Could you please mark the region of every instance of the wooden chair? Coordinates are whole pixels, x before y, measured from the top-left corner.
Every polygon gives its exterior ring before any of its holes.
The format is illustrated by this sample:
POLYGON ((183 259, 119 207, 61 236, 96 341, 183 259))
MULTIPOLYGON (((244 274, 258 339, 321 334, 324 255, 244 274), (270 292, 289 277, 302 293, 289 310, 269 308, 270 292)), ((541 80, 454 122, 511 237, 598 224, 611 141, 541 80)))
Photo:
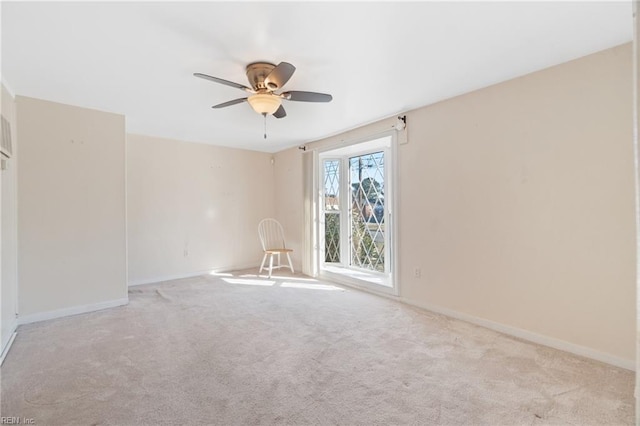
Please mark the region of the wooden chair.
POLYGON ((290 255, 293 250, 286 247, 283 228, 277 220, 270 218, 266 218, 261 221, 258 226, 258 231, 264 254, 259 273, 261 273, 264 267, 267 256, 269 256, 269 265, 268 269, 269 273, 269 278, 271 278, 273 268, 274 269, 278 269, 287 265, 281 265, 280 257, 282 253, 286 254, 291 272, 294 272, 290 255), (275 254, 277 257, 277 265, 274 266, 273 262, 275 254))

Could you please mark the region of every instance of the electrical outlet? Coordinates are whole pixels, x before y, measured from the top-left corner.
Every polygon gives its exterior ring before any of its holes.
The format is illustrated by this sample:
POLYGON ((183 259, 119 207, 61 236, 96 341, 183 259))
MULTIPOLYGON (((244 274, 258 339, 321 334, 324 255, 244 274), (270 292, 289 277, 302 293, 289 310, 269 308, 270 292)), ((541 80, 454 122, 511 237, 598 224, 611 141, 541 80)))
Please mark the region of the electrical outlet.
POLYGON ((414 277, 416 278, 420 278, 421 276, 421 268, 416 267, 415 269, 414 267, 414 277))

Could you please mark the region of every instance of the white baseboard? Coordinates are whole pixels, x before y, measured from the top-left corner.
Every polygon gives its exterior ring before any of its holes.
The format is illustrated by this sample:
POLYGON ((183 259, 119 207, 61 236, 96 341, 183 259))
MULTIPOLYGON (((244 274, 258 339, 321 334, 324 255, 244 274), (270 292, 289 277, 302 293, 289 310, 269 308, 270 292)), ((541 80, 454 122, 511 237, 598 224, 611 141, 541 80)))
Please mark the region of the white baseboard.
POLYGON ((17 322, 12 328, 13 330, 9 339, 7 343, 3 349, 0 355, 0 366, 2 365, 16 337, 17 333, 16 334, 17 322))
POLYGON ((18 321, 18 325, 22 325, 63 317, 91 312, 114 307, 125 305, 129 302, 128 297, 119 299, 101 302, 93 304, 83 305, 66 308, 22 316, 19 316, 18 321))
MULTIPOLYGON (((337 283, 343 285, 403 303, 425 310, 437 313, 484 327, 508 335, 538 344, 556 349, 632 371, 636 371, 636 364, 635 360, 626 359, 593 349, 562 340, 542 335, 526 330, 496 322, 436 305, 425 303, 419 303, 407 298, 377 291, 366 287, 353 285, 352 283, 336 281, 337 283)), ((640 394, 640 380, 637 386, 636 393, 640 394)), ((322 277, 326 279, 330 277, 322 277)))
POLYGON ((635 361, 622 358, 606 353, 558 339, 542 335, 515 327, 499 323, 489 320, 435 305, 420 303, 402 297, 398 299, 407 304, 423 309, 482 326, 504 334, 510 335, 525 340, 588 358, 633 371, 635 371, 635 361))
POLYGON ((369 282, 365 280, 355 279, 348 276, 333 272, 324 271, 319 274, 319 278, 349 287, 361 290, 392 299, 398 301, 397 292, 397 288, 389 287, 374 283, 369 282))
POLYGON ((127 283, 129 287, 141 285, 150 284, 166 281, 181 279, 213 274, 254 268, 259 269, 260 264, 255 264, 251 264, 241 265, 196 271, 157 277, 132 280, 127 283))

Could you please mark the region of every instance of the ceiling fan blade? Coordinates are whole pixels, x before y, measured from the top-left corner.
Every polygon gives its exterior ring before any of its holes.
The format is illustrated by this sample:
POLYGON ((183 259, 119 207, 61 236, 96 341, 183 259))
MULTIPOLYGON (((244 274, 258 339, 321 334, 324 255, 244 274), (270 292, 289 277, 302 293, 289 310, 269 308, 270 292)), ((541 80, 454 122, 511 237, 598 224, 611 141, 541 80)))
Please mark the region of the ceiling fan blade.
POLYGON ((219 109, 217 108, 222 108, 241 103, 247 101, 247 98, 241 98, 237 99, 229 101, 219 104, 212 106, 212 108, 219 109))
POLYGON ((252 89, 237 83, 204 74, 200 73, 194 73, 193 75, 197 77, 205 79, 221 84, 244 90, 250 93, 255 93, 252 89))
POLYGON ((314 92, 300 91, 290 91, 282 94, 284 98, 292 101, 313 102, 329 102, 332 100, 332 96, 330 94, 326 94, 314 92))
POLYGON ((280 105, 280 106, 273 114, 273 116, 279 119, 282 118, 286 117, 286 112, 282 105, 280 105))
POLYGON ((270 90, 276 90, 283 87, 292 76, 296 69, 292 64, 285 62, 280 62, 269 74, 264 81, 266 87, 270 90))

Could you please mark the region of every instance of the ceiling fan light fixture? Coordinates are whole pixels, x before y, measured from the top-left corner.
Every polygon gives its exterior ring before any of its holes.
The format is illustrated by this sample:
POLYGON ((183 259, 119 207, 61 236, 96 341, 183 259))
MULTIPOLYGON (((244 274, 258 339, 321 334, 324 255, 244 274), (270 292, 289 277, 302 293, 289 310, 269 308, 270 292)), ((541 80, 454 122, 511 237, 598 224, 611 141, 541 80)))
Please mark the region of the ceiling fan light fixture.
POLYGON ((256 94, 248 97, 248 101, 251 106, 257 113, 262 114, 272 114, 277 111, 281 104, 281 100, 279 97, 268 94, 261 93, 263 94, 256 94))

